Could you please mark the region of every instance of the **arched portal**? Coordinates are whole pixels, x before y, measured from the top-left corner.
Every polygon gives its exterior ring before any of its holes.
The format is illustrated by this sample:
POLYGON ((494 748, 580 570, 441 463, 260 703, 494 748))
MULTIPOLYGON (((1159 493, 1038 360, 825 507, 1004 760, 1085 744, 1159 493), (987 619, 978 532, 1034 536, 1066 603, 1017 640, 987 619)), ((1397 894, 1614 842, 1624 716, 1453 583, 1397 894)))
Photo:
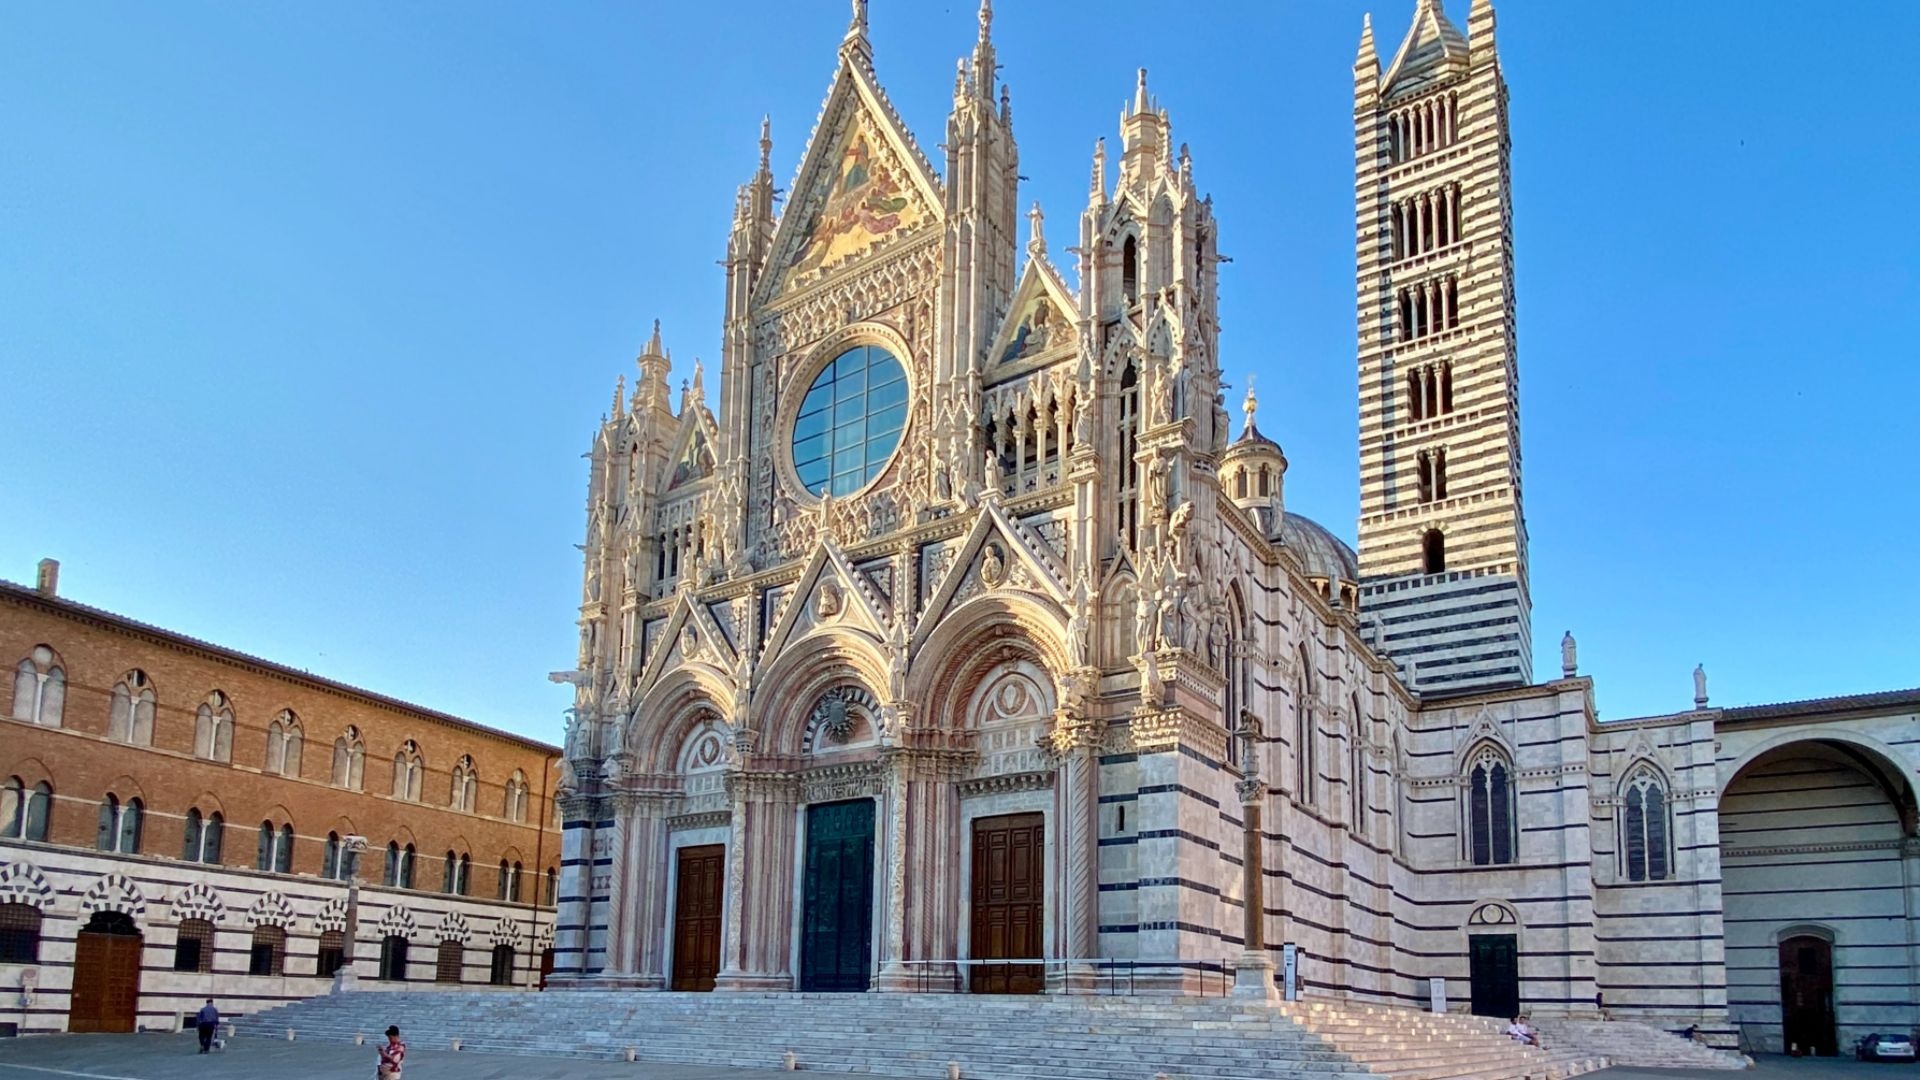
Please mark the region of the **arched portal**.
POLYGON ((76 937, 73 983, 68 1026, 69 1032, 133 1032, 136 1027, 143 938, 132 917, 122 911, 97 911, 76 937))
POLYGON ((1729 1013, 1763 1051, 1832 1055, 1872 1031, 1909 1029, 1916 1019, 1905 988, 1920 979, 1907 946, 1918 929, 1905 899, 1919 869, 1906 853, 1915 817, 1913 788, 1901 766, 1882 749, 1836 733, 1834 737, 1780 740, 1756 748, 1725 783, 1718 807, 1729 1013))

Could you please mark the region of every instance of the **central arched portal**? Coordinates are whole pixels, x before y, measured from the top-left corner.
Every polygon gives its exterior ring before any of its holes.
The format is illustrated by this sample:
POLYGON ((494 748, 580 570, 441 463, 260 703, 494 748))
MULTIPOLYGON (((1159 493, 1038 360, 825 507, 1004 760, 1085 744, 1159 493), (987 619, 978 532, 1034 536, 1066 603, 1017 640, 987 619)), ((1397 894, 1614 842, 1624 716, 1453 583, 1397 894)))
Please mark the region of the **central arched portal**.
POLYGON ((120 912, 97 911, 76 937, 73 984, 67 1030, 74 1033, 97 1032, 129 1033, 136 1029, 143 939, 132 917, 120 912))
POLYGON ((872 974, 873 912, 873 872, 875 845, 875 802, 869 798, 811 805, 806 808, 806 836, 803 874, 800 955, 800 990, 805 991, 866 991, 872 974))

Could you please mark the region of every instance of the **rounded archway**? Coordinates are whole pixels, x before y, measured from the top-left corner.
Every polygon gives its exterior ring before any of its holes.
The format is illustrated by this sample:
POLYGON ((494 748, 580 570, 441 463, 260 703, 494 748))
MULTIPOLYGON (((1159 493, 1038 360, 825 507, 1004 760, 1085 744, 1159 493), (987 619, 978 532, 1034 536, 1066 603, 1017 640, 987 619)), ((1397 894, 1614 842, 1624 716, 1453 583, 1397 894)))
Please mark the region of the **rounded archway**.
POLYGON ((1782 735, 1758 744, 1735 761, 1718 806, 1728 1003, 1732 1020, 1748 1032, 1761 1051, 1832 1055, 1871 1031, 1910 1027, 1910 1008, 1891 1003, 1888 986, 1913 984, 1920 975, 1908 953, 1913 918, 1906 903, 1905 849, 1916 819, 1914 784, 1892 753, 1843 732, 1831 737, 1798 738, 1782 735))

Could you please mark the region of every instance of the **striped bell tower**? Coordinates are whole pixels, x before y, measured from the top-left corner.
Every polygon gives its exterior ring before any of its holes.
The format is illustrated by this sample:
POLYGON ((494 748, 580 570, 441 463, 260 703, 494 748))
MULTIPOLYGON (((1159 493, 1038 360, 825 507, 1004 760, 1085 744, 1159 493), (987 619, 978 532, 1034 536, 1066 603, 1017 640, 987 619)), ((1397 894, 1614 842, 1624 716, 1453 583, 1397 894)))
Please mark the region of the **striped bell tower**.
POLYGON ((1363 615, 1375 645, 1399 662, 1411 687, 1438 694, 1531 682, 1530 599, 1521 487, 1507 97, 1495 46, 1492 0, 1473 0, 1464 36, 1434 0, 1417 0, 1413 24, 1383 75, 1368 21, 1355 65, 1358 345, 1361 505, 1358 533, 1363 615))

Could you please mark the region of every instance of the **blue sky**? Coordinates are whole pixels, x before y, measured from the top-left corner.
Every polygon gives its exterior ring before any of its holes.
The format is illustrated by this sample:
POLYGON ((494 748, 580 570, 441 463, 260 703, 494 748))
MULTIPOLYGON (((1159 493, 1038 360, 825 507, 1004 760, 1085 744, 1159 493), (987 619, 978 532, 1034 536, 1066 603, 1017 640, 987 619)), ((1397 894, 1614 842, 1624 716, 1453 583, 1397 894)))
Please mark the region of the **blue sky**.
MULTIPOLYGON (((12 4, 0 19, 0 372, 10 390, 0 427, 0 576, 27 581, 39 556, 61 557, 69 597, 504 728, 556 739, 566 694, 544 675, 572 663, 587 440, 655 316, 680 363, 718 354, 722 254, 734 187, 752 172, 760 115, 772 114, 777 174, 791 177, 829 81, 847 14, 843 0, 712 4, 443 5, 12 4)), ((1865 691, 1917 684, 1913 404, 1920 399, 1920 223, 1913 195, 1920 145, 1897 43, 1920 39, 1920 4, 1574 4, 1505 2, 1498 35, 1512 94, 1522 414, 1538 672, 1556 672, 1560 632, 1574 629, 1605 719, 1683 709, 1699 661, 1721 705, 1865 691)), ((1350 67, 1366 2, 1200 3, 1169 26, 1164 3, 1001 1, 995 36, 1013 97, 1026 199, 1042 200, 1056 251, 1074 242, 1094 138, 1109 134, 1143 64, 1222 226, 1224 362, 1236 387, 1258 372, 1262 427, 1287 447, 1289 505, 1352 538, 1357 510, 1350 67)), ((876 0, 875 63, 900 112, 937 158, 954 64, 974 38, 974 5, 876 0)), ((1374 5, 1376 35, 1391 56, 1414 0, 1374 5)))

